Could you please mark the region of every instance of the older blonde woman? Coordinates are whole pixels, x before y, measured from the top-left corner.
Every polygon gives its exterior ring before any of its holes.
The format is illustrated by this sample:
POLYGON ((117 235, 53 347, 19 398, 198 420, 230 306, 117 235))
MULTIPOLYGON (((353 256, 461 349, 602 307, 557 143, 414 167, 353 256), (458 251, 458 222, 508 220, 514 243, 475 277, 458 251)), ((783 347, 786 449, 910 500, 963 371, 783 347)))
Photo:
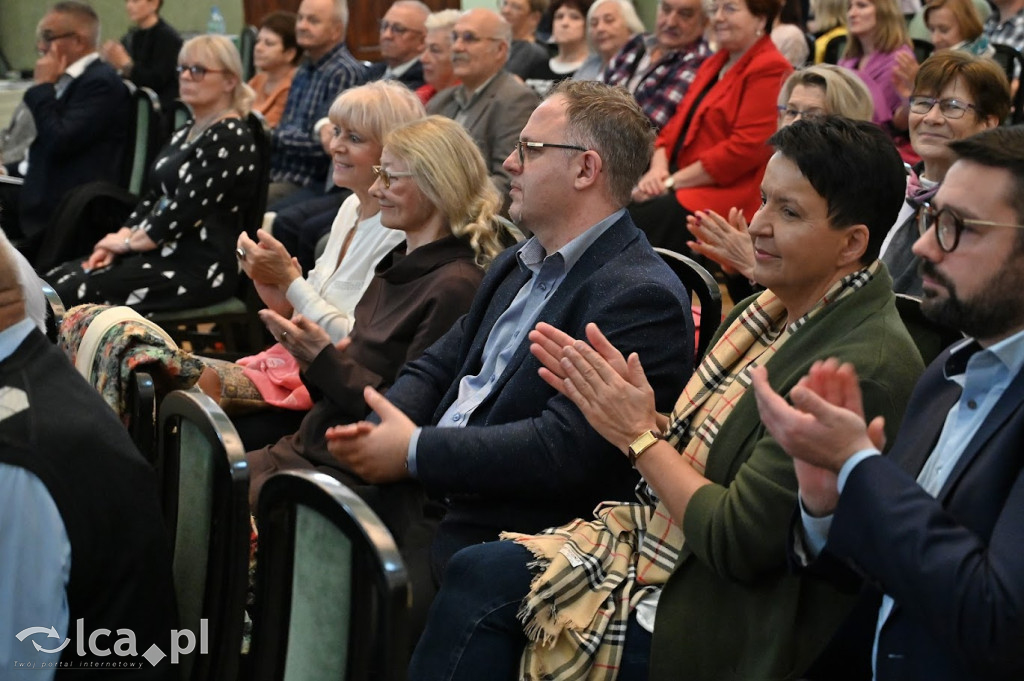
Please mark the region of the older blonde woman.
POLYGON ((128 305, 142 312, 206 305, 233 296, 238 275, 233 252, 239 229, 239 211, 253 199, 259 174, 256 146, 244 118, 249 112, 254 93, 242 80, 241 58, 231 41, 224 36, 202 35, 185 42, 181 50, 177 66, 181 96, 193 117, 173 135, 152 166, 149 189, 121 229, 102 238, 85 261, 76 260, 56 267, 45 275, 67 306, 90 302, 128 305))
POLYGON ((586 36, 590 51, 590 55, 573 75, 573 80, 601 80, 604 72, 611 60, 632 37, 643 32, 644 28, 632 3, 628 0, 596 0, 587 11, 587 23, 586 36))
MULTIPOLYGON (((329 116, 333 131, 331 144, 334 183, 353 191, 338 210, 324 251, 306 278, 282 243, 263 230, 258 231, 258 243, 245 234, 238 235, 236 243, 242 269, 253 281, 264 304, 285 318, 300 314, 325 330, 334 344, 342 340, 353 328, 356 306, 370 282, 378 262, 405 238, 402 233, 382 226, 379 201, 369 191, 375 180, 374 166, 379 165, 384 138, 390 131, 426 115, 421 101, 411 90, 396 82, 378 81, 344 91, 331 105, 329 116)), ((240 360, 238 364, 211 363, 200 384, 204 391, 213 396, 229 395, 280 409, 235 421, 246 445, 252 447, 274 441, 283 434, 293 431, 312 403, 293 357, 279 344, 260 354, 240 360)))

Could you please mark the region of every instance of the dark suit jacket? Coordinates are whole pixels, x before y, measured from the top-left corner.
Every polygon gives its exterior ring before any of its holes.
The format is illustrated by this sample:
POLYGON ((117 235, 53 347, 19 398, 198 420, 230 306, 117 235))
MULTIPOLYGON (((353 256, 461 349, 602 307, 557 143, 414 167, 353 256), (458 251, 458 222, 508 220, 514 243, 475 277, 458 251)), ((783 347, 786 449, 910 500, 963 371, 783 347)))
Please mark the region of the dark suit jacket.
POLYGON ((909 679, 1024 679, 1024 434, 1024 373, 1017 375, 960 458, 936 500, 914 481, 935 445, 948 412, 959 397, 961 388, 943 377, 948 349, 929 366, 916 388, 889 457, 874 457, 859 464, 850 475, 837 507, 825 551, 868 579, 868 587, 861 607, 823 662, 821 678, 870 678, 870 654, 882 591, 894 597, 895 605, 881 632, 876 677, 881 681, 909 679))
MULTIPOLYGON (((412 90, 415 90, 425 84, 422 64, 418 58, 414 64, 399 77, 394 80, 403 84, 412 90)), ((387 66, 386 62, 377 62, 370 65, 366 70, 366 80, 368 82, 383 79, 387 66)))
MULTIPOLYGON (((478 98, 471 103, 466 112, 464 126, 478 146, 485 160, 492 180, 503 197, 507 197, 511 178, 502 167, 530 116, 540 101, 535 92, 503 69, 485 87, 478 98)), ((464 89, 461 84, 441 91, 434 96, 427 105, 427 112, 455 119, 459 112, 459 105, 455 98, 455 91, 464 89)))
MULTIPOLYGON (((468 314, 417 360, 407 365, 386 395, 417 424, 423 426, 417 445, 417 474, 429 494, 448 499, 449 507, 434 544, 435 567, 442 565, 454 551, 472 543, 496 539, 500 530, 535 532, 580 517, 588 517, 600 500, 631 500, 637 478, 625 456, 594 431, 577 408, 538 378, 539 363, 530 353, 524 337, 490 395, 473 413, 463 428, 433 428, 457 397, 460 380, 480 370, 482 350, 493 326, 527 280, 512 247, 499 256, 490 267, 468 314)), ((577 338, 583 338, 585 324, 594 321, 622 353, 638 352, 661 409, 668 412, 693 369, 693 326, 689 300, 676 277, 653 251, 627 214, 603 234, 582 256, 542 310, 537 320, 548 322, 577 338)))
POLYGON ((95 60, 87 66, 82 75, 71 81, 58 100, 54 84, 37 84, 27 90, 23 98, 35 121, 38 133, 29 150, 29 170, 19 199, 22 231, 29 237, 45 229, 53 210, 68 191, 84 183, 96 180, 119 182, 122 168, 122 157, 129 125, 130 103, 128 90, 113 68, 100 60, 95 60))

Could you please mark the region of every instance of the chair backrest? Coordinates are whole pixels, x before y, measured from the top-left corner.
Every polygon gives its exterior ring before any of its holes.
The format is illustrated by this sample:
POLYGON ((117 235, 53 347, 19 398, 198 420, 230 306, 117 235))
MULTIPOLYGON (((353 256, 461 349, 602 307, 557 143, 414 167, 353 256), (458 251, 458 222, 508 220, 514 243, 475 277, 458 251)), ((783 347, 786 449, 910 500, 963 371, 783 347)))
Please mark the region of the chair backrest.
POLYGON ((670 250, 658 247, 654 249, 679 278, 688 292, 700 302, 700 321, 695 352, 697 363, 702 359, 714 334, 721 322, 722 312, 722 300, 721 291, 713 275, 706 269, 691 258, 670 250))
POLYGON ((137 87, 133 85, 129 89, 131 93, 133 116, 129 133, 129 142, 125 150, 122 185, 132 194, 140 195, 146 187, 146 179, 151 165, 159 148, 162 137, 162 112, 159 99, 155 92, 147 87, 137 87))
POLYGON ((47 336, 51 341, 56 342, 58 337, 60 326, 66 311, 65 307, 56 291, 45 281, 40 280, 43 293, 47 303, 47 310, 46 329, 47 336))
POLYGON ((360 497, 329 475, 297 470, 277 473, 264 482, 258 501, 259 548, 256 575, 256 606, 251 653, 252 681, 318 681, 323 679, 357 681, 371 678, 386 681, 404 680, 407 666, 407 643, 410 590, 407 573, 392 536, 380 519, 360 497))
POLYGON ((255 142, 260 165, 257 181, 257 193, 252 202, 243 212, 242 220, 244 229, 251 237, 255 238, 256 231, 261 228, 267 202, 270 173, 270 159, 272 142, 271 131, 264 118, 260 113, 253 111, 247 116, 247 124, 255 142))
POLYGON ((248 471, 241 440, 227 417, 215 402, 198 391, 172 391, 161 403, 159 411, 159 446, 156 466, 162 490, 165 520, 173 541, 173 570, 181 627, 195 633, 206 631, 208 646, 202 651, 198 642, 191 653, 183 656, 180 663, 182 681, 217 681, 236 678, 241 646, 248 567, 250 531, 248 503, 248 471))
POLYGON ((904 294, 896 294, 896 307, 904 324, 920 353, 925 364, 931 363, 946 347, 963 338, 962 334, 959 330, 938 324, 925 317, 921 310, 919 298, 904 294))
POLYGON ((925 60, 934 52, 934 46, 930 41, 917 38, 912 38, 912 45, 914 54, 918 64, 922 63, 925 60))
POLYGON ((823 63, 838 64, 839 60, 844 52, 848 38, 848 34, 842 34, 831 38, 826 44, 823 56, 823 63))
MULTIPOLYGON (((1005 71, 1008 79, 1011 83, 1024 72, 1024 55, 1010 45, 994 43, 990 45, 994 50, 992 57, 1005 71)), ((1006 122, 1010 124, 1018 124, 1024 122, 1024 88, 1018 87, 1013 96, 1010 116, 1006 122)))
POLYGON ((156 443, 156 394, 152 375, 147 372, 132 370, 129 375, 126 396, 126 411, 129 418, 128 429, 133 441, 146 460, 154 464, 157 460, 156 443))
POLYGON ((242 70, 243 76, 246 81, 250 80, 255 74, 255 69, 253 57, 254 47, 257 41, 258 30, 255 26, 247 25, 242 28, 239 37, 239 51, 242 62, 242 70))

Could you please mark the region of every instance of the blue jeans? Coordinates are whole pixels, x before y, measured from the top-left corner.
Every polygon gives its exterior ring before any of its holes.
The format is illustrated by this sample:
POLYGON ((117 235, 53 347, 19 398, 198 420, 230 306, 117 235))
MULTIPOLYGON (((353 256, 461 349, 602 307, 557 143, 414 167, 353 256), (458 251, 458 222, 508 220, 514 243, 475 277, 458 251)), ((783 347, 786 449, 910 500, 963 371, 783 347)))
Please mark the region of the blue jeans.
MULTIPOLYGON (((448 564, 441 589, 431 608, 426 628, 417 645, 410 664, 409 677, 411 681, 430 681, 453 680, 477 681, 481 679, 514 681, 518 677, 519 661, 527 641, 521 623, 516 616, 529 589, 533 575, 526 565, 533 560, 530 552, 519 544, 505 541, 475 545, 457 552, 448 564)), ((639 626, 631 614, 627 631, 626 645, 618 677, 620 681, 646 681, 651 635, 639 626)))

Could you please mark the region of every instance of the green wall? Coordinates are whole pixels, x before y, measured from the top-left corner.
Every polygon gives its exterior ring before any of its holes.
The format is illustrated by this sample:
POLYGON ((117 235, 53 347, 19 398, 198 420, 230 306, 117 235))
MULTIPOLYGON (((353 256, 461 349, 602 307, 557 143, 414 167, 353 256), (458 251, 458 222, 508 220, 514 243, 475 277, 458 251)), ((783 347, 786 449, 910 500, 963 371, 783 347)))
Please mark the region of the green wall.
MULTIPOLYGON (((35 61, 34 37, 36 25, 52 2, 32 0, 0 0, 0 48, 17 70, 31 70, 35 61)), ((211 7, 216 4, 224 15, 228 34, 238 34, 242 25, 243 12, 241 0, 164 0, 161 16, 183 34, 192 34, 205 31, 211 7)), ((102 39, 117 38, 124 34, 129 25, 122 0, 87 0, 101 18, 102 39)))

